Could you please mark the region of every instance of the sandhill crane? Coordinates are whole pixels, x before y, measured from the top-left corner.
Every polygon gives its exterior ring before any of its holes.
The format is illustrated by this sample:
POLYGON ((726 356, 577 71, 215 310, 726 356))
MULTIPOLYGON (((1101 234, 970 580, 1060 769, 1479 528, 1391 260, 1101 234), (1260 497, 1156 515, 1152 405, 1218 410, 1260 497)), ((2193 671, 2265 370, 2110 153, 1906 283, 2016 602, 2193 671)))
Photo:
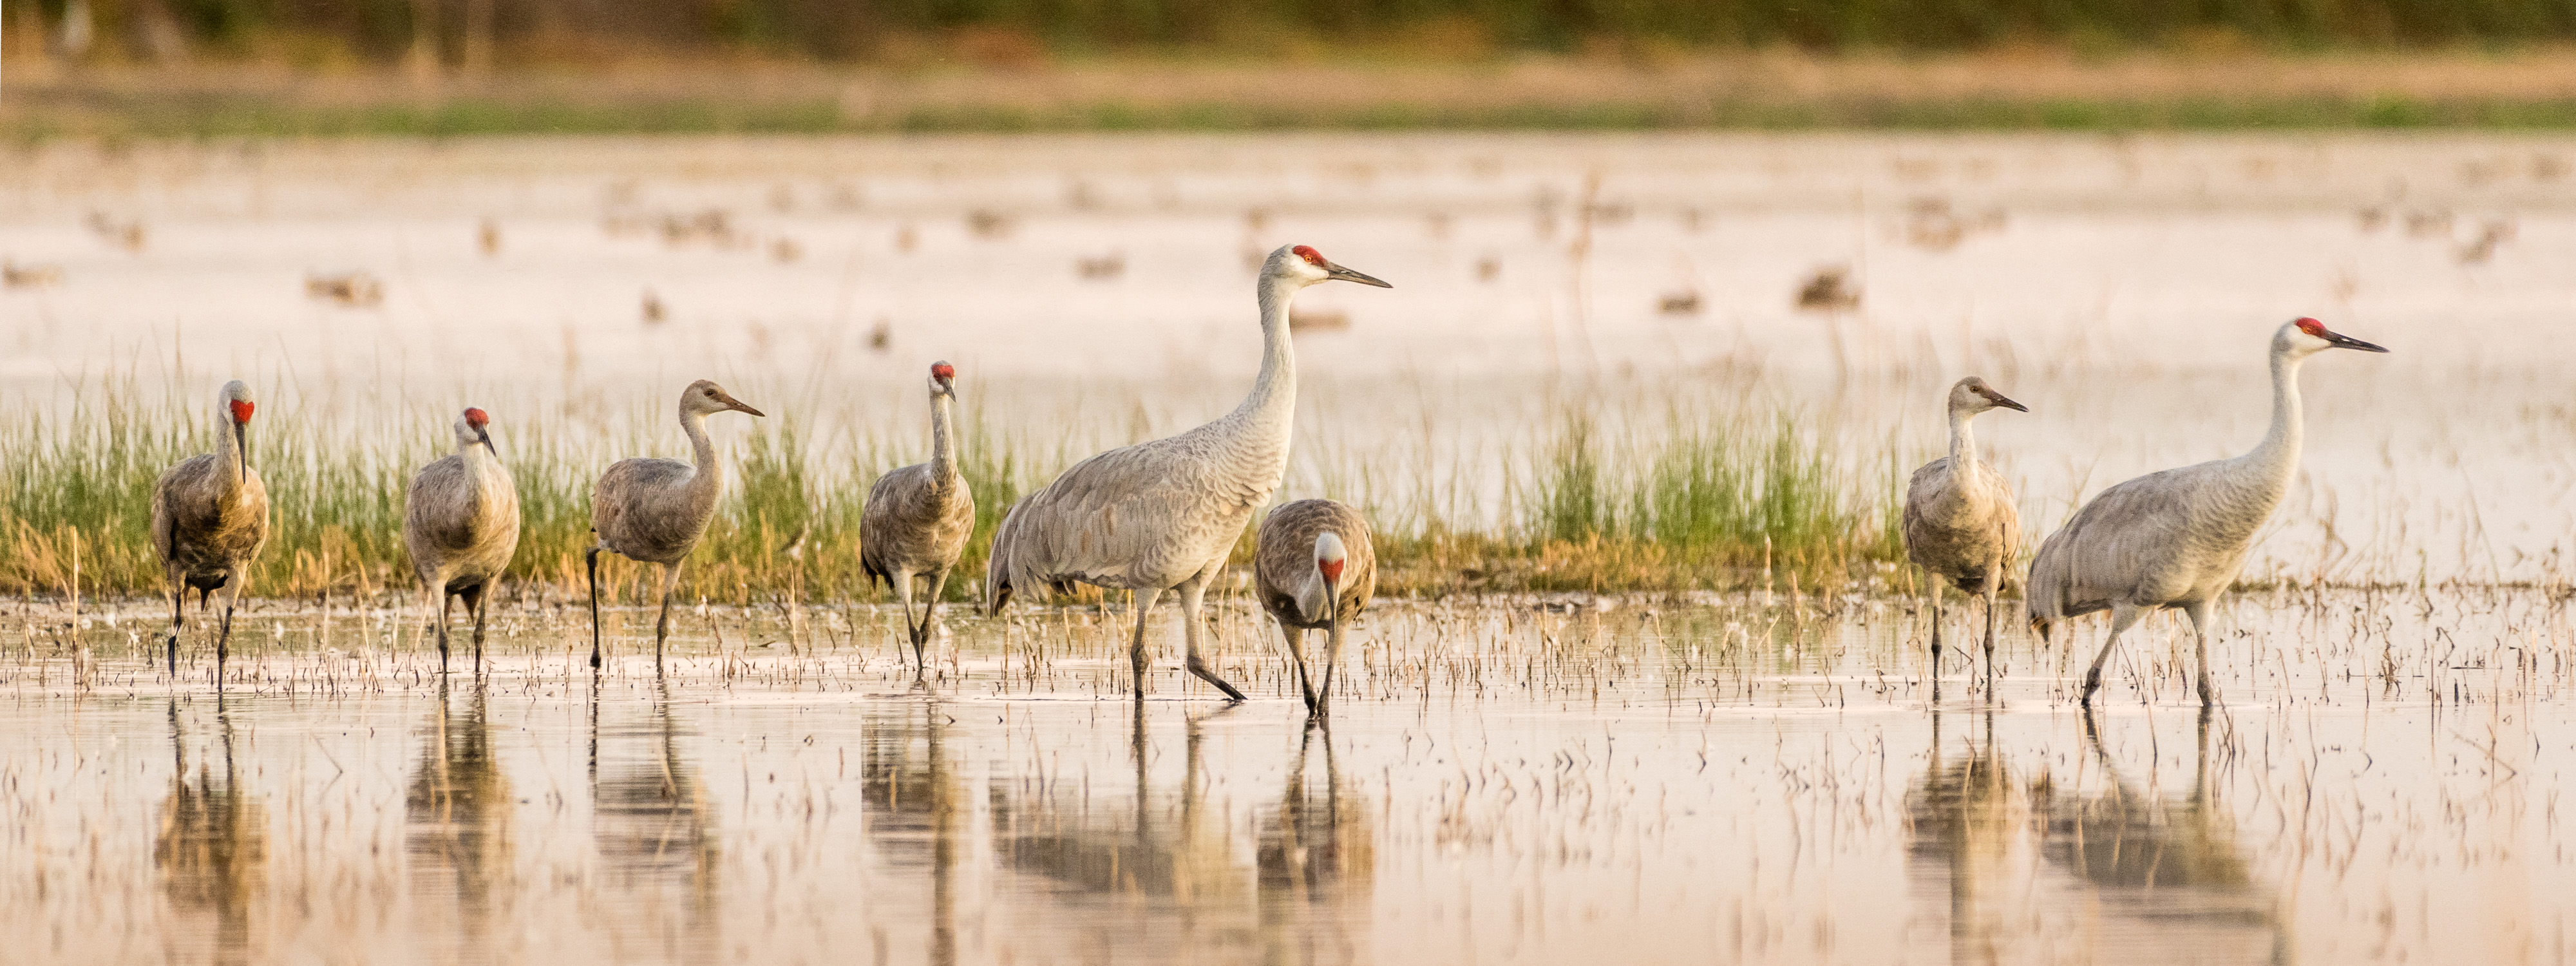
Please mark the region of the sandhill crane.
POLYGON ((2181 608, 2193 623, 2200 696, 2205 706, 2216 700, 2206 658, 2209 605, 2232 584, 2255 535, 2286 494, 2297 473, 2302 432, 2298 369, 2308 357, 2334 347, 2384 353, 2384 348, 2333 332, 2313 318, 2300 318, 2281 326, 2270 343, 2269 360, 2273 389, 2271 426, 2260 444, 2245 455, 2162 471, 2120 483, 2098 494, 2043 543, 2033 561, 2026 588, 2028 619, 2045 639, 2057 621, 2107 609, 2111 611, 2110 634, 2087 672, 2081 701, 2089 709, 2105 663, 2121 634, 2145 613, 2158 608, 2181 608))
POLYGON ((705 416, 733 410, 761 418, 762 412, 737 400, 712 381, 700 379, 685 388, 678 405, 678 419, 693 448, 693 462, 656 458, 631 458, 614 463, 596 483, 593 496, 593 529, 599 544, 585 551, 594 641, 591 665, 595 671, 601 664, 596 556, 603 550, 662 567, 660 614, 656 624, 655 665, 659 670, 668 629, 669 605, 683 561, 701 538, 713 516, 724 487, 723 467, 705 430, 705 416))
POLYGON ((1311 714, 1326 714, 1345 624, 1367 606, 1374 589, 1374 555, 1368 524, 1356 510, 1328 499, 1308 499, 1287 503, 1269 512, 1259 531, 1255 570, 1259 601, 1279 624, 1297 666, 1299 686, 1311 714), (1303 648, 1303 633, 1316 628, 1327 631, 1327 647, 1320 688, 1311 681, 1303 648))
POLYGON ((1995 600, 2007 569, 2014 561, 2022 536, 2012 488, 1978 457, 1971 429, 1972 418, 1997 407, 2027 412, 2027 408, 1993 390, 1980 377, 1970 376, 1956 383, 1948 393, 1949 455, 1921 466, 1910 479, 1902 520, 1902 531, 1909 560, 1933 574, 1931 652, 1935 694, 1940 676, 1943 581, 1953 584, 1964 594, 1984 597, 1986 616, 1984 647, 1989 684, 1991 688, 1995 637, 1995 600))
POLYGON ((953 413, 955 370, 943 360, 931 365, 929 385, 932 421, 933 453, 930 461, 897 469, 880 477, 869 491, 861 522, 861 564, 867 576, 888 582, 901 599, 918 677, 925 673, 924 651, 947 577, 959 558, 974 528, 975 508, 972 495, 958 468, 953 413), (929 579, 929 595, 916 624, 912 612, 915 576, 929 579))
POLYGON ((261 550, 269 530, 269 503, 261 476, 248 463, 246 434, 256 406, 247 384, 235 379, 224 384, 219 395, 220 413, 230 432, 219 433, 216 451, 187 458, 157 480, 152 499, 151 536, 173 594, 173 621, 168 643, 168 671, 175 679, 178 642, 183 623, 183 598, 188 588, 199 591, 201 612, 207 608, 211 593, 220 588, 229 593, 217 640, 217 681, 221 683, 233 613, 243 585, 249 581, 248 564, 261 550))
POLYGON ((1288 321, 1291 299, 1304 287, 1336 279, 1389 288, 1384 281, 1335 265, 1310 246, 1283 246, 1270 254, 1258 278, 1257 294, 1265 346, 1260 374, 1247 398, 1230 414, 1180 435, 1105 452, 1084 460, 1014 506, 995 534, 985 589, 987 611, 998 613, 1018 588, 1067 590, 1075 581, 1133 592, 1136 626, 1130 652, 1134 695, 1143 699, 1146 670, 1144 636, 1150 609, 1165 591, 1177 589, 1184 614, 1187 669, 1239 702, 1244 695, 1204 665, 1199 652, 1201 599, 1255 510, 1269 499, 1284 475, 1293 429, 1295 370, 1288 321))
POLYGON ((449 649, 448 607, 451 597, 462 597, 474 622, 475 662, 479 669, 484 641, 487 592, 514 555, 521 519, 512 476, 499 460, 488 431, 489 417, 481 408, 467 408, 453 424, 457 452, 425 465, 415 478, 406 498, 404 545, 427 596, 424 618, 435 621, 442 670, 446 668, 449 649))

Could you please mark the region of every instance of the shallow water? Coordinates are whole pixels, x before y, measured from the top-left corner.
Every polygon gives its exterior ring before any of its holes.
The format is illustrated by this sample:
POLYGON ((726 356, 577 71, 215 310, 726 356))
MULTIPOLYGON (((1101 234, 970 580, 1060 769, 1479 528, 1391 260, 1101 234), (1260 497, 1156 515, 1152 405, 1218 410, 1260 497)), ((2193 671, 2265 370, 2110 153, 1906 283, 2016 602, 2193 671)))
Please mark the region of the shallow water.
POLYGON ((0 923, 45 961, 378 962, 1418 962, 1731 960, 1773 962, 2561 962, 2576 871, 2557 812, 2576 738, 2566 601, 2537 591, 2438 591, 2258 596, 2226 607, 2213 659, 2226 704, 2203 717, 2182 678, 2189 642, 2161 617, 2126 642, 2091 726, 2069 698, 2100 627, 2052 647, 2007 634, 1991 694, 1954 650, 1939 700, 1924 677, 1923 619, 1889 600, 1513 601, 1383 605, 1354 633, 1329 726, 1308 726, 1268 626, 1230 603, 1214 619, 1222 669, 1256 697, 1231 708, 1176 673, 1159 614, 1152 701, 1124 701, 1124 613, 1077 609, 955 621, 923 689, 899 663, 888 611, 684 612, 663 674, 653 672, 647 613, 612 612, 609 667, 592 678, 585 627, 550 603, 497 607, 487 673, 441 676, 386 612, 263 611, 247 617, 220 694, 193 639, 176 686, 158 675, 147 606, 73 634, 64 614, 22 613, 0 665, 0 923))

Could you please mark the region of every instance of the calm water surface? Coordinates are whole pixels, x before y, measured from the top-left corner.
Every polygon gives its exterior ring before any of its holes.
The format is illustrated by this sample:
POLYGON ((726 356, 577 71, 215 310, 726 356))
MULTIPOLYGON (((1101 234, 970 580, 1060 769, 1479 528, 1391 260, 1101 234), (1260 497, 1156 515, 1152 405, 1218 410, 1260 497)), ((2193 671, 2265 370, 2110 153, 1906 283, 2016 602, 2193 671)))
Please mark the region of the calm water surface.
POLYGON ((131 634, 150 608, 85 618, 25 613, 0 668, 0 919, 30 961, 63 962, 1998 962, 2554 962, 2563 960, 2575 874, 2558 814, 2576 734, 2565 600, 2538 591, 2253 597, 2230 608, 2216 664, 2228 704, 2203 716, 2180 676, 2190 650, 2167 620, 2144 625, 2089 725, 2067 698, 2088 654, 2007 638, 1993 692, 1954 656, 1939 699, 1925 678, 1921 621, 1900 602, 1738 599, 1676 602, 1401 604, 1381 608, 1355 640, 1330 726, 1308 723, 1263 626, 1242 609, 1220 610, 1225 669, 1257 699, 1229 708, 1161 663, 1142 706, 1120 699, 1119 615, 1078 610, 959 622, 922 689, 897 665, 890 611, 689 615, 664 674, 653 672, 647 613, 617 614, 610 667, 596 679, 580 663, 586 632, 542 604, 501 610, 488 672, 441 677, 382 614, 254 613, 221 693, 192 649, 180 684, 157 677, 131 634))

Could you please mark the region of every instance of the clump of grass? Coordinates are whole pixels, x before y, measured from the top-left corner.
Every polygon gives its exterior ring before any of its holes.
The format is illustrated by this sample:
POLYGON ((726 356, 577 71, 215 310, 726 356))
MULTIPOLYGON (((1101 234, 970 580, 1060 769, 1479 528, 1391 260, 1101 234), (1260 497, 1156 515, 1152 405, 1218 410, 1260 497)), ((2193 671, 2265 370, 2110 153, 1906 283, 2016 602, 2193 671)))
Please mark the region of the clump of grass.
POLYGON ((1548 450, 1529 525, 1533 533, 1543 541, 1577 542, 1593 538, 1616 527, 1594 437, 1594 422, 1589 413, 1568 409, 1548 450))
POLYGON ((1769 417, 1696 420, 1676 412, 1655 442, 1628 453, 1634 473, 1615 474, 1603 453, 1597 420, 1587 409, 1568 409, 1532 471, 1538 478, 1520 520, 1523 589, 1611 590, 1719 588, 1775 579, 1813 585, 1849 578, 1855 564, 1893 558, 1894 505, 1823 438, 1788 412, 1769 417))

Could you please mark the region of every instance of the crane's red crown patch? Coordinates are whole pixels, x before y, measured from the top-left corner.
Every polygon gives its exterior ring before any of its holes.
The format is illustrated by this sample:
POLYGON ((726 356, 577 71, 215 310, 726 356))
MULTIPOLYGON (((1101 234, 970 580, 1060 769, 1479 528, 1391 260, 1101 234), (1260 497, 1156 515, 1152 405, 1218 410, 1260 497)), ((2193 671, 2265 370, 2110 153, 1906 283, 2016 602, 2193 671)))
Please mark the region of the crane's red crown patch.
POLYGON ((235 400, 228 403, 234 420, 238 424, 246 424, 251 420, 255 407, 252 402, 244 400, 235 400))
POLYGON ((2313 318, 2302 317, 2296 320, 2295 324, 2301 331, 2312 336, 2322 338, 2328 334, 2326 327, 2319 321, 2313 318))
POLYGON ((1326 260, 1313 246, 1299 245, 1292 248, 1292 253, 1298 256, 1310 264, 1319 267, 1324 267, 1328 264, 1326 260))
POLYGON ((469 426, 477 429, 481 429, 487 426, 489 422, 488 414, 480 408, 467 408, 463 414, 465 419, 469 426))
POLYGON ((954 378, 955 371, 953 366, 944 362, 934 364, 931 368, 931 373, 934 377, 945 380, 954 378))

